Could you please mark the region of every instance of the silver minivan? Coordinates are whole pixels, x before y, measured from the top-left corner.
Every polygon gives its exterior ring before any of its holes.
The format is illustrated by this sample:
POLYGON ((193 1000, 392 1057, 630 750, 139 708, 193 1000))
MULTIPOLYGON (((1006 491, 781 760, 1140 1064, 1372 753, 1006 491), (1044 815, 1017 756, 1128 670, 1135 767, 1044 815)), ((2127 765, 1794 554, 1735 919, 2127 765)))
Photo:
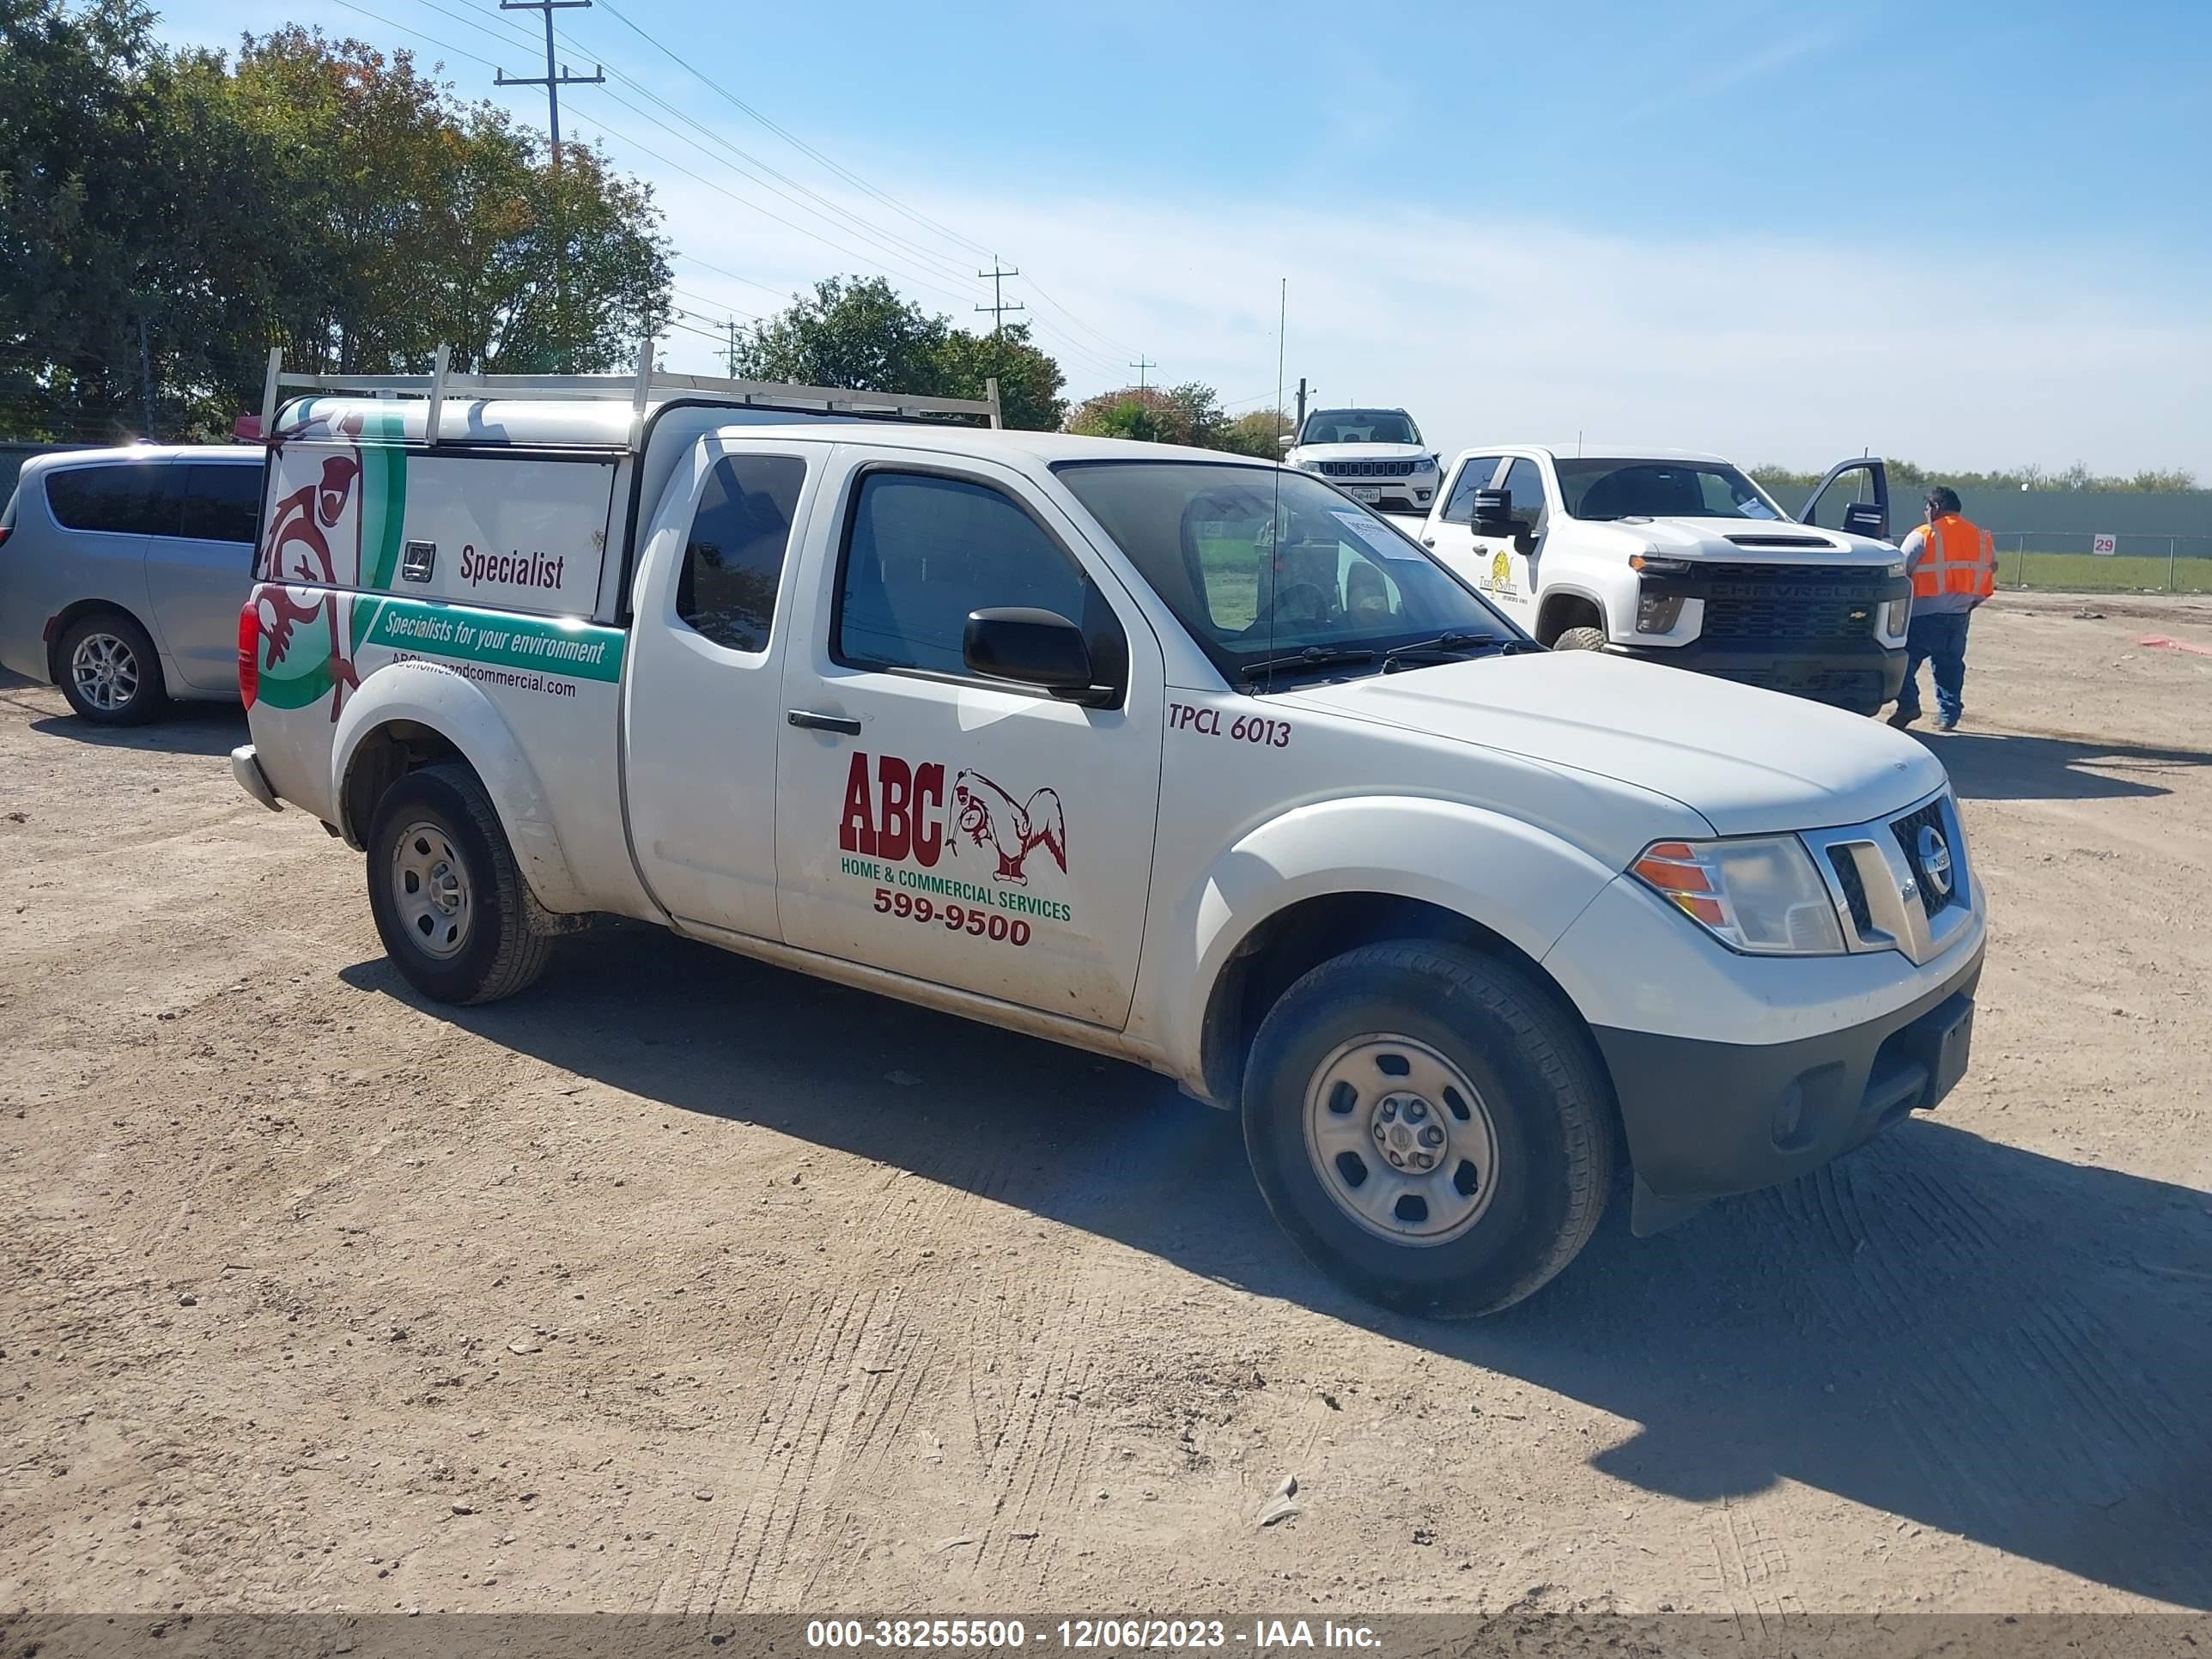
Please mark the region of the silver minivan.
POLYGON ((260 447, 141 447, 68 452, 27 460, 0 520, 0 666, 58 685, 79 716, 105 725, 136 724, 156 718, 170 700, 238 700, 238 617, 248 590, 260 510, 264 453, 260 447))

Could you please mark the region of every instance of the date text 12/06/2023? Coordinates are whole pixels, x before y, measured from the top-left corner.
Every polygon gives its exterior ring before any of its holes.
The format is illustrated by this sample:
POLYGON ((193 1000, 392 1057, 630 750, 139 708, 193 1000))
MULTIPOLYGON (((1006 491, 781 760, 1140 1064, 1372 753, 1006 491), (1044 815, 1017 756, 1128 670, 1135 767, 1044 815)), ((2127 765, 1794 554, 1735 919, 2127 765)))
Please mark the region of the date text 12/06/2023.
POLYGON ((1156 1619, 1128 1616, 1030 1622, 1017 1619, 835 1619, 808 1621, 805 1639, 810 1649, 884 1649, 1000 1650, 1031 1647, 1073 1651, 1205 1650, 1243 1649, 1263 1653, 1322 1648, 1370 1651, 1381 1648, 1382 1637, 1366 1623, 1261 1618, 1234 1622, 1218 1619, 1156 1619))

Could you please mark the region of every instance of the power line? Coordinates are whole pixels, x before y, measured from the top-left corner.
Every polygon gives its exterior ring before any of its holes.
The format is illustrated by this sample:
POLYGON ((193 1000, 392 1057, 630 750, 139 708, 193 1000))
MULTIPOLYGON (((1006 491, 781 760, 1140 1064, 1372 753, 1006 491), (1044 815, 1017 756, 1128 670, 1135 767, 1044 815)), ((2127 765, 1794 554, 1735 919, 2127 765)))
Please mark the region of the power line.
POLYGON ((601 120, 597 124, 611 136, 700 184, 773 221, 888 274, 901 276, 945 297, 965 303, 965 296, 951 293, 869 257, 773 212, 662 155, 601 120))
POLYGON ((497 70, 498 66, 492 62, 420 30, 399 24, 349 0, 336 0, 336 3, 398 32, 410 34, 486 67, 497 70))
POLYGON ((911 209, 817 149, 707 76, 692 63, 665 46, 606 0, 602 0, 605 10, 664 55, 679 65, 734 106, 828 169, 917 224, 934 231, 978 255, 989 253, 982 245, 911 209))
MULTIPOLYGON (((685 143, 719 165, 728 167, 753 182, 762 185, 802 211, 809 213, 831 224, 832 228, 846 234, 854 235, 885 253, 896 256, 902 253, 901 249, 871 234, 865 221, 857 221, 854 227, 839 223, 817 210, 799 201, 769 181, 749 173, 744 168, 715 155, 699 142, 672 129, 647 111, 641 109, 617 94, 609 91, 605 95, 646 121, 649 122, 672 137, 685 143)), ((918 256, 930 259, 929 269, 932 275, 941 275, 956 281, 964 280, 964 272, 936 262, 932 256, 918 256)), ((647 91, 643 94, 668 108, 665 102, 647 91)), ((678 112, 672 112, 694 126, 699 125, 678 112)), ((702 127, 699 129, 710 138, 715 138, 712 132, 702 127)), ((885 269, 902 274, 896 266, 885 265, 885 269)), ((804 230, 804 227, 793 225, 793 228, 804 230)), ((781 221, 788 225, 792 222, 781 221)))
MULTIPOLYGON (((735 144, 671 103, 653 88, 617 66, 612 72, 615 79, 732 155, 811 198, 846 223, 831 221, 834 228, 846 234, 857 234, 874 246, 885 247, 881 237, 898 246, 885 252, 906 251, 905 257, 921 259, 933 274, 961 281, 966 275, 921 244, 875 220, 866 217, 779 170, 757 155, 735 144)), ((680 65, 713 91, 813 159, 896 211, 949 237, 954 242, 981 251, 980 245, 924 216, 915 215, 896 200, 814 148, 698 70, 692 63, 670 49, 605 0, 600 0, 601 9, 615 17, 656 50, 680 65)), ((1064 342, 1065 349, 1112 374, 1118 368, 1110 354, 1128 349, 1090 325, 1030 277, 1030 287, 1068 321, 1108 347, 1108 353, 1100 353, 1064 329, 1038 319, 1035 325, 1064 342)), ((825 216, 741 167, 732 168, 819 218, 825 216)), ((666 123, 617 97, 618 102, 664 131, 671 131, 666 123)), ((580 46, 562 32, 559 37, 574 49, 581 51, 580 46)))

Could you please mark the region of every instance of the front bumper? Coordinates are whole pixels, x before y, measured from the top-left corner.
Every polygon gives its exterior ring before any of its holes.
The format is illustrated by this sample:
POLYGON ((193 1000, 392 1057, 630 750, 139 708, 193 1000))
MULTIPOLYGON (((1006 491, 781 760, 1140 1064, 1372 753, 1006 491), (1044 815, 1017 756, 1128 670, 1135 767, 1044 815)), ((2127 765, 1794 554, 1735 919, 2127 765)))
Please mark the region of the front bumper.
POLYGON ((1324 474, 1314 475, 1379 512, 1407 514, 1427 517, 1442 474, 1433 473, 1397 477, 1370 478, 1333 477, 1324 474))
POLYGON ((1873 639, 1853 644, 1809 642, 1802 649, 1786 649, 1786 641, 1775 640, 1715 641, 1695 639, 1677 647, 1658 647, 1615 642, 1607 647, 1617 654, 1673 665, 1869 714, 1896 698, 1904 681, 1907 657, 1903 647, 1889 648, 1873 639))
POLYGON ((1849 566, 1797 567, 1731 562, 1662 573, 1646 569, 1638 581, 1638 600, 1672 599, 1695 604, 1698 634, 1678 646, 1631 634, 1616 641, 1613 649, 1644 659, 1667 662, 1722 678, 1870 714, 1894 698, 1902 684, 1906 659, 1903 643, 1885 644, 1877 630, 1888 609, 1910 599, 1909 579, 1849 566))
POLYGON ((1969 1059, 1975 992, 1983 965, 1983 947, 1977 942, 1972 957, 1936 987, 1913 1000, 1865 1023, 1779 1043, 1748 1045, 1595 1026, 1592 1031, 1613 1079, 1636 1179, 1632 1229, 1641 1236, 1672 1224, 1713 1198, 1757 1191, 1801 1176, 1865 1143, 1883 1127, 1913 1111, 1934 1109, 1964 1074, 1969 1059))

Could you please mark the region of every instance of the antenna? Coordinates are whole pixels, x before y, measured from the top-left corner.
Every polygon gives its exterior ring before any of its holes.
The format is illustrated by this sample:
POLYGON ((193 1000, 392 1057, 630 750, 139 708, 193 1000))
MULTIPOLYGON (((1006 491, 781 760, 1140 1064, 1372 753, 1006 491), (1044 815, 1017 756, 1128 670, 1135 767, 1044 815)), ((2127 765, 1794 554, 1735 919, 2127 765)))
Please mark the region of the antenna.
MULTIPOLYGON (((1267 676, 1270 690, 1274 675, 1276 602, 1279 598, 1282 533, 1279 501, 1283 465, 1279 453, 1276 459, 1270 517, 1268 550, 1270 577, 1267 600, 1268 618, 1267 676)), ((1281 278, 1279 298, 1278 383, 1275 405, 1279 418, 1284 394, 1287 297, 1287 276, 1281 278)))

